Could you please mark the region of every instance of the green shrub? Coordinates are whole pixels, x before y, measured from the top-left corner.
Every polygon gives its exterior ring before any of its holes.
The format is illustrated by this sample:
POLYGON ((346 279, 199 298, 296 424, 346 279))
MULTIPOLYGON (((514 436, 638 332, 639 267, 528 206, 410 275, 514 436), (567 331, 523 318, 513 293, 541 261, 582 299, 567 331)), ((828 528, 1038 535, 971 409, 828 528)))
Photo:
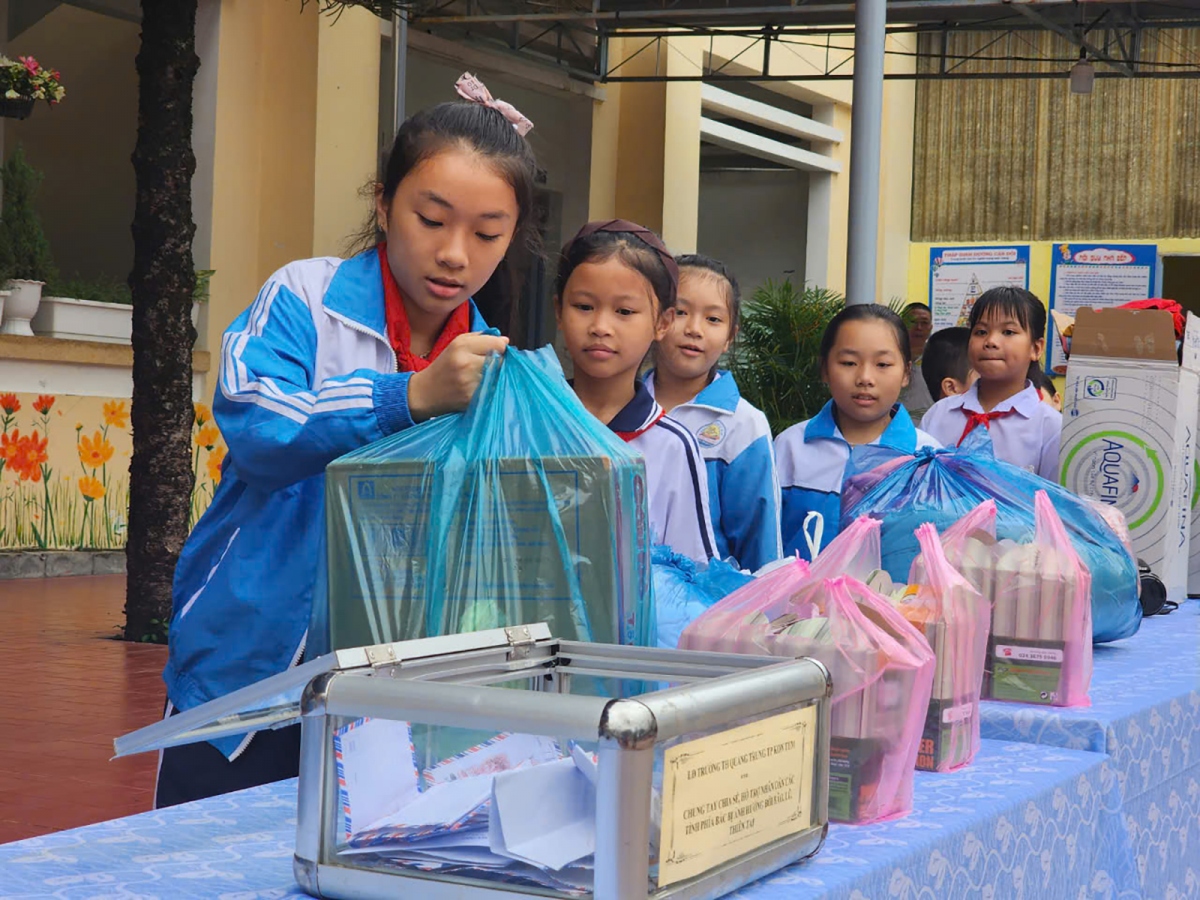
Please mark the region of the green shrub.
POLYGON ((783 282, 768 281, 756 290, 750 300, 743 305, 738 337, 730 354, 729 365, 744 398, 764 412, 775 436, 794 424, 813 417, 829 399, 829 392, 821 379, 819 355, 820 341, 828 324, 844 306, 844 297, 835 291, 809 286, 798 289, 786 278, 783 282))
POLYGON ((0 167, 0 177, 3 187, 3 208, 0 212, 0 274, 10 278, 48 282, 55 280, 56 274, 50 248, 34 205, 34 198, 43 176, 26 161, 22 148, 18 146, 11 156, 0 167))

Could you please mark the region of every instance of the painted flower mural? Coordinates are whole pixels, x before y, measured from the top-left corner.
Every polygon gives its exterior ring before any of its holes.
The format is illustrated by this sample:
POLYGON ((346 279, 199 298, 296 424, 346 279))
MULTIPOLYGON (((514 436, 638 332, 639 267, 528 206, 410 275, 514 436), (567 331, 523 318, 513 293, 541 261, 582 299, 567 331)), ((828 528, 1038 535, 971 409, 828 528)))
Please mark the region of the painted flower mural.
POLYGON ((221 467, 227 452, 221 440, 220 432, 214 421, 211 408, 202 403, 195 403, 193 425, 193 467, 195 479, 191 500, 189 527, 193 527, 210 503, 221 480, 221 467))
MULTIPOLYGON (((0 549, 120 549, 125 545, 128 511, 128 462, 132 451, 128 400, 43 394, 37 395, 0 392, 0 549)), ((196 404, 193 430, 195 483, 190 500, 190 523, 194 525, 210 503, 220 481, 226 450, 209 406, 196 404)))

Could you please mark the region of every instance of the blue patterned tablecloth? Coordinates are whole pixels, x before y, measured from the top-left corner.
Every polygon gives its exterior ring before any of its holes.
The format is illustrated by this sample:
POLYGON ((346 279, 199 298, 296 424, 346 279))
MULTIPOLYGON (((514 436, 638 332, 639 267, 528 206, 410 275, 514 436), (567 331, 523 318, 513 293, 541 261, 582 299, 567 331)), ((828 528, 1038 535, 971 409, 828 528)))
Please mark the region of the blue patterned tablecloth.
MULTIPOLYGON (((1037 900, 1140 897, 1113 767, 1103 754, 1032 745, 986 742, 976 762, 957 774, 917 773, 912 815, 872 826, 832 826, 825 847, 816 858, 782 871, 737 893, 741 900, 801 900, 820 897, 844 900, 1006 898, 1037 900)), ((0 846, 0 898, 79 900, 87 898, 221 898, 225 900, 305 897, 294 885, 291 870, 295 822, 295 781, 291 781, 155 812, 0 846)))
POLYGON ((1200 897, 1200 603, 1190 600, 1173 614, 1146 619, 1134 637, 1094 648, 1094 671, 1088 708, 1064 709, 985 701, 981 706, 981 731, 984 738, 1104 752, 1114 765, 1127 825, 1145 898, 1200 897))

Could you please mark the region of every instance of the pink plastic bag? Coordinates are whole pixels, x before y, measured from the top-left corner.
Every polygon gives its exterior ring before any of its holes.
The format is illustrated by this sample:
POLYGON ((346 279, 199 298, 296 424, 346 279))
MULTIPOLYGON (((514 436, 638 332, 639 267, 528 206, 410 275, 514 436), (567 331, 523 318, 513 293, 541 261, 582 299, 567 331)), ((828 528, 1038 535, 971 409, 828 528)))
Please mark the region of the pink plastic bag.
POLYGON ((874 571, 880 568, 880 522, 863 516, 838 535, 811 564, 797 558, 769 571, 716 603, 685 628, 678 643, 679 649, 689 649, 752 654, 793 655, 785 651, 775 654, 773 649, 780 635, 769 625, 789 612, 789 604, 796 602, 802 593, 819 591, 822 579, 848 575, 865 582, 874 571))
MULTIPOLYGON (((898 603, 898 610, 926 637, 936 656, 932 695, 916 764, 920 770, 949 771, 970 763, 978 751, 980 738, 979 702, 991 622, 991 606, 976 587, 950 565, 935 527, 929 522, 916 530, 922 553, 913 562, 909 590, 898 603)), ((969 515, 959 522, 973 534, 986 520, 986 510, 982 516, 969 515)), ((956 540, 948 531, 946 539, 956 540)))
POLYGON ((1091 575, 1077 554, 1047 494, 1040 490, 1035 496, 1036 541, 1031 545, 1011 545, 998 554, 994 570, 992 639, 989 654, 985 696, 1000 700, 1062 706, 1087 706, 1092 670, 1091 575))
POLYGON ((968 539, 985 535, 994 541, 996 534, 997 507, 995 500, 990 499, 981 503, 970 512, 943 532, 941 538, 942 546, 953 566, 954 560, 951 554, 962 552, 962 545, 968 539))
POLYGON ((798 558, 759 577, 720 600, 685 627, 678 644, 678 649, 739 653, 755 655, 770 654, 774 639, 769 624, 786 612, 789 599, 809 577, 809 565, 798 558))
MULTIPOLYGON (((831 721, 829 817, 833 820, 860 824, 903 815, 911 811, 914 770, 931 693, 935 659, 924 637, 882 597, 854 578, 846 577, 824 580, 812 612, 823 613, 829 623, 831 643, 812 642, 801 654, 821 660, 830 670, 834 686, 831 721)), ((792 607, 797 615, 806 612, 804 605, 792 607)))
POLYGON ((783 657, 806 656, 820 660, 830 671, 834 688, 831 714, 830 819, 861 824, 910 812, 914 767, 932 688, 934 656, 925 639, 888 601, 845 571, 868 575, 879 568, 879 521, 864 519, 851 523, 810 566, 798 560, 764 575, 715 604, 685 629, 678 646, 683 649, 765 654, 783 657))
POLYGON ((881 521, 864 516, 857 519, 835 537, 810 565, 812 579, 822 579, 849 576, 865 583, 872 574, 881 568, 881 521))

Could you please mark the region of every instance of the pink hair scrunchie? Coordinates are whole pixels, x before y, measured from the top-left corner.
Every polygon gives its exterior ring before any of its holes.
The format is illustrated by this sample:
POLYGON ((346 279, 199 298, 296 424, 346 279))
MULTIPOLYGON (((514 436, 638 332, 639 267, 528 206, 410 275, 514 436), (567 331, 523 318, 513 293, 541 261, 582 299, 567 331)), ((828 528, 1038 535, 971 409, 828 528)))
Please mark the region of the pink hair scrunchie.
POLYGON ((456 92, 465 100, 476 103, 500 112, 508 122, 512 124, 519 135, 523 137, 534 127, 533 123, 511 104, 494 98, 484 84, 472 74, 464 73, 457 81, 455 85, 456 92))

